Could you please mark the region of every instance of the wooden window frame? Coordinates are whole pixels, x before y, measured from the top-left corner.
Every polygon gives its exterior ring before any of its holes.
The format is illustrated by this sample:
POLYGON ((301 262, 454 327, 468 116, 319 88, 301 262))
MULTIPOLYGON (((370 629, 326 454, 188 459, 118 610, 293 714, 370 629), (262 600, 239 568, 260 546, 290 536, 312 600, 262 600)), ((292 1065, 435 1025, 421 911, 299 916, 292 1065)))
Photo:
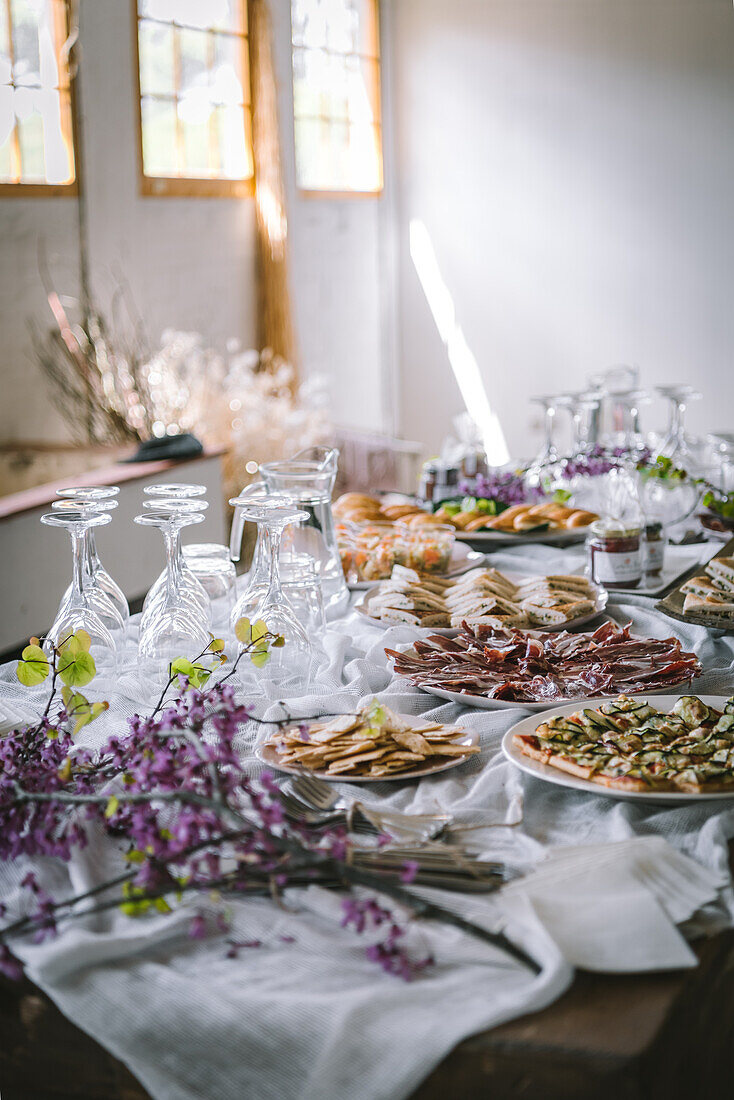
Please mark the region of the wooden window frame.
MULTIPOLYGON (((243 179, 229 179, 205 177, 179 177, 147 176, 144 171, 142 105, 142 96, 140 76, 139 23, 143 17, 139 16, 137 0, 131 0, 133 39, 133 51, 136 135, 139 194, 144 197, 238 198, 254 196, 255 187, 254 176, 243 179)), ((239 0, 243 10, 247 32, 243 35, 238 32, 214 32, 242 38, 242 47, 246 62, 246 70, 251 81, 249 50, 249 23, 246 0, 239 0)), ((252 144, 252 95, 250 86, 250 101, 243 106, 250 116, 250 140, 252 144)), ((191 29, 174 21, 162 21, 161 25, 191 29)))
MULTIPOLYGON (((70 132, 66 136, 71 145, 74 173, 74 179, 65 184, 12 182, 0 181, 0 199, 13 197, 22 198, 76 198, 79 194, 79 161, 78 122, 75 89, 75 78, 69 65, 69 95, 71 126, 70 132)), ((0 0, 0 18, 6 19, 8 28, 11 65, 13 61, 13 45, 10 0, 0 0)), ((69 0, 63 0, 63 6, 65 41, 69 33, 69 0)), ((13 126, 14 140, 17 142, 17 127, 13 126)))
MULTIPOLYGON (((311 49, 333 54, 343 57, 354 57, 364 60, 376 62, 378 73, 378 121, 373 124, 379 135, 379 151, 380 185, 374 189, 356 189, 342 190, 334 188, 311 188, 301 187, 298 183, 298 168, 296 144, 296 124, 301 119, 312 119, 318 116, 301 116, 297 118, 293 110, 294 163, 296 182, 296 190, 301 197, 312 200, 327 199, 331 200, 380 198, 384 191, 384 168, 382 112, 382 52, 380 6, 379 0, 373 0, 375 14, 376 36, 378 53, 376 57, 352 51, 348 52, 331 50, 326 47, 307 47, 296 45, 293 40, 292 3, 289 11, 291 73, 292 89, 294 84, 293 59, 295 49, 307 51, 311 49)), ((327 122, 342 121, 338 119, 325 118, 327 122)))

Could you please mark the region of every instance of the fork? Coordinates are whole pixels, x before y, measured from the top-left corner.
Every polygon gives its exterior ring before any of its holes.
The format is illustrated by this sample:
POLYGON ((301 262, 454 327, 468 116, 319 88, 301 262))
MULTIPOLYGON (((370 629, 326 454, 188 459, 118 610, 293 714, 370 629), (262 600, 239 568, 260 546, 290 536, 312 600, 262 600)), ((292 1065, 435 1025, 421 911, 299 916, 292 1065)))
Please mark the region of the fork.
MULTIPOLYGON (((317 828, 323 828, 346 820, 347 815, 343 809, 339 808, 333 811, 319 809, 306 803, 284 784, 279 789, 278 797, 287 815, 293 819, 317 828)), ((360 815, 355 815, 351 825, 353 832, 376 836, 378 830, 369 820, 360 815)))
POLYGON ((349 814, 353 806, 357 809, 360 816, 370 822, 377 832, 398 832, 418 842, 435 838, 451 824, 453 819, 449 815, 441 814, 406 814, 388 809, 380 809, 357 802, 353 803, 340 796, 331 785, 316 777, 304 774, 292 777, 288 782, 291 791, 302 801, 323 812, 349 814))

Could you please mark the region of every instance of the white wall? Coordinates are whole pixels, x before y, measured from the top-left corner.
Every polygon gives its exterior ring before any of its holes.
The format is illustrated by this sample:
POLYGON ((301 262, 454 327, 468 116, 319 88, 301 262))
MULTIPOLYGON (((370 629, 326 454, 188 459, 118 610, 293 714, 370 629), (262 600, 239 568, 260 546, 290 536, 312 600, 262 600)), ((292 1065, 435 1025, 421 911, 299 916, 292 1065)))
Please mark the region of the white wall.
MULTIPOLYGON (((640 365, 645 384, 684 380, 702 388, 706 400, 690 411, 693 427, 730 427, 734 405, 734 308, 734 8, 730 0, 469 0, 392 0, 400 273, 401 429, 435 449, 462 402, 409 254, 408 229, 411 219, 421 219, 429 232, 441 274, 454 299, 456 318, 480 367, 491 405, 499 414, 512 453, 531 453, 538 444, 537 420, 527 403, 528 394, 582 387, 586 373, 622 361, 640 365)), ((646 417, 651 428, 661 421, 662 405, 656 404, 646 417)))
MULTIPOLYGON (((166 327, 197 329, 219 346, 232 335, 252 347, 256 338, 254 200, 147 198, 138 193, 131 0, 81 0, 80 37, 83 51, 81 89, 86 160, 84 182, 88 214, 89 262, 93 294, 103 306, 108 302, 116 270, 126 277, 153 342, 166 327)), ((378 214, 381 199, 306 199, 295 190, 294 172, 289 0, 272 0, 291 251, 291 280, 298 350, 304 374, 324 371, 331 381, 334 420, 343 425, 381 428, 386 416, 382 383, 378 214)), ((48 323, 47 308, 37 272, 37 238, 45 238, 58 290, 75 296, 78 292, 77 208, 72 199, 0 199, 0 441, 67 438, 66 428, 47 397, 44 380, 31 354, 26 321, 31 316, 48 323)))

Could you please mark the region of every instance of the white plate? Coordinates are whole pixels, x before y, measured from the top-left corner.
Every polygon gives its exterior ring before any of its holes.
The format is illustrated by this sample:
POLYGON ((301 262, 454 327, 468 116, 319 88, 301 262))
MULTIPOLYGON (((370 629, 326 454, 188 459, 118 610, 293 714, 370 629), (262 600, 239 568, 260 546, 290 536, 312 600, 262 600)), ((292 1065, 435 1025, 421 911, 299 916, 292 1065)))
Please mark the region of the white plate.
POLYGON ((553 531, 549 530, 542 532, 520 532, 515 534, 493 530, 475 531, 469 532, 457 529, 456 539, 465 542, 474 542, 485 544, 489 547, 520 545, 535 543, 563 546, 584 541, 588 532, 589 526, 581 528, 572 528, 553 531))
MULTIPOLYGON (((553 700, 532 702, 498 699, 424 685, 411 685, 426 693, 465 706, 486 710, 504 710, 514 708, 536 711, 547 710, 570 705, 574 710, 581 706, 588 706, 591 699, 582 696, 573 701, 566 701, 553 700)), ((659 695, 663 692, 669 691, 669 687, 648 690, 647 695, 659 695)), ((616 691, 604 697, 597 697, 602 700, 616 697, 620 693, 616 691)), ((685 681, 681 686, 681 694, 685 685, 685 681)), ((407 680, 412 684, 407 677, 400 677, 407 680)), ((400 650, 406 647, 396 647, 400 650)))
MULTIPOLYGON (((523 719, 511 728, 504 736, 501 747, 505 756, 520 769, 533 777, 586 793, 617 799, 635 801, 677 804, 704 801, 717 801, 734 798, 734 792, 713 792, 705 794, 695 794, 671 792, 645 792, 627 791, 611 788, 569 775, 551 766, 526 756, 512 743, 513 736, 519 733, 534 734, 539 720, 532 716, 523 719)), ((544 715, 544 721, 553 716, 570 714, 582 707, 594 707, 611 697, 596 697, 553 708, 552 713, 544 715)), ((668 712, 681 695, 659 695, 654 702, 657 708, 668 712)), ((701 694, 700 699, 706 704, 722 711, 728 697, 701 694)), ((650 693, 632 696, 636 700, 645 701, 650 693)))
MULTIPOLYGON (((441 577, 457 576, 483 564, 485 560, 484 554, 474 551, 462 543, 455 543, 452 552, 449 570, 444 574, 434 574, 441 577)), ((365 591, 375 586, 375 579, 365 581, 347 582, 350 590, 355 591, 365 591)))
MULTIPOLYGON (((360 601, 355 605, 355 609, 372 624, 385 630, 395 626, 406 626, 415 630, 420 637, 426 637, 430 634, 451 638, 458 636, 461 632, 461 627, 417 627, 407 623, 387 623, 370 615, 367 610, 367 605, 371 596, 377 594, 380 581, 370 587, 360 601)), ((600 586, 594 586, 596 590, 595 607, 594 611, 559 624, 550 625, 536 624, 524 629, 531 629, 546 633, 577 628, 594 620, 606 609, 609 596, 608 592, 600 586)), ((538 575, 533 573, 523 573, 507 572, 502 574, 515 584, 538 575)))
MULTIPOLYGON (((261 742, 255 749, 256 754, 261 761, 270 767, 295 775, 309 774, 330 782, 371 783, 396 782, 417 779, 448 770, 461 764, 473 757, 439 758, 440 762, 397 774, 379 777, 356 776, 341 774, 334 775, 322 770, 311 769, 290 764, 281 763, 277 752, 273 746, 266 742, 261 742)), ((478 743, 478 735, 473 731, 467 730, 465 737, 457 738, 453 743, 459 745, 473 745, 478 743)), ((401 719, 410 724, 422 725, 422 720, 401 714, 401 719)))

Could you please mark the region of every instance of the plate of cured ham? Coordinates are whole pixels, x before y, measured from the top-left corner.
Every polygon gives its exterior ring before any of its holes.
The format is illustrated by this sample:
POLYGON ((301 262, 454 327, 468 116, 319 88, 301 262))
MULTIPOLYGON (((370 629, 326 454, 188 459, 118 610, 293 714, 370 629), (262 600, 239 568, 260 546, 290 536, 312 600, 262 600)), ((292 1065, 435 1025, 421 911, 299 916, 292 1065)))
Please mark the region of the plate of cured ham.
POLYGON ((518 706, 531 710, 542 710, 584 699, 639 692, 656 693, 690 682, 702 672, 696 654, 684 651, 678 638, 655 639, 632 635, 629 624, 623 627, 609 620, 592 632, 570 633, 566 631, 551 633, 466 626, 455 639, 434 635, 397 650, 385 649, 395 672, 425 692, 463 705, 492 710, 518 706))

